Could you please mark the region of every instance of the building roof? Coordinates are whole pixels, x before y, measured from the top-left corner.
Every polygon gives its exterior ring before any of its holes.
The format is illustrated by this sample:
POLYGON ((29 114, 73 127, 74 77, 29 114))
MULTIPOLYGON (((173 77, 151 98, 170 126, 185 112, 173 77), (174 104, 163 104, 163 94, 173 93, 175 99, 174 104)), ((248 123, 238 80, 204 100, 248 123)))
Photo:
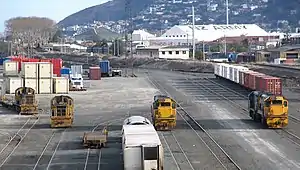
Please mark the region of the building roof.
POLYGON ((148 146, 154 146, 161 145, 161 142, 157 133, 153 134, 140 134, 136 135, 136 134, 127 135, 125 138, 125 145, 126 147, 131 146, 143 146, 141 145, 148 146))
POLYGON ((122 131, 124 135, 137 134, 144 134, 155 133, 155 134, 157 133, 153 126, 154 125, 123 125, 123 127, 122 131))
POLYGON ((134 30, 132 34, 141 35, 142 37, 146 37, 150 38, 151 37, 155 37, 155 35, 149 33, 144 30, 134 30))
MULTIPOLYGON (((255 24, 232 24, 228 25, 195 25, 195 38, 197 41, 201 41, 210 42, 225 36, 227 37, 248 36, 268 36, 269 34, 264 30, 257 25, 255 24)), ((178 34, 183 35, 187 35, 188 37, 192 37, 192 29, 193 29, 192 25, 176 25, 164 33, 161 37, 167 37, 171 36, 175 38, 178 34)))
POLYGON ((132 116, 130 117, 125 119, 123 123, 123 125, 125 125, 137 123, 151 124, 151 123, 147 118, 140 116, 132 116))
POLYGON ((273 49, 269 49, 267 50, 272 52, 273 51, 282 51, 282 52, 294 50, 300 50, 300 46, 284 46, 277 48, 273 49))

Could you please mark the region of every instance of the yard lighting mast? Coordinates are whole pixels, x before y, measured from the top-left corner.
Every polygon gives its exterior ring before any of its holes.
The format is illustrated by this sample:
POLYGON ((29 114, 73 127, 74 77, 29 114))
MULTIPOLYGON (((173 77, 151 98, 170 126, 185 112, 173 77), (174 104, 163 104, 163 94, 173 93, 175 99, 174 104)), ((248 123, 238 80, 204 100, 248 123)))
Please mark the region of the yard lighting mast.
POLYGON ((193 46, 193 51, 192 58, 194 61, 195 57, 195 21, 194 10, 194 6, 192 6, 192 22, 193 26, 192 33, 193 42, 192 40, 193 46))

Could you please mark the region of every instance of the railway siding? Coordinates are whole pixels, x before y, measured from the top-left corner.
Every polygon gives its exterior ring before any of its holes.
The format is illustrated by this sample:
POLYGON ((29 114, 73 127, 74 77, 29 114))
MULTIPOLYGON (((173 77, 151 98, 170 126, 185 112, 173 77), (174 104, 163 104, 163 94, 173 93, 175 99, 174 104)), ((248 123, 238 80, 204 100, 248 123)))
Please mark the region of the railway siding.
MULTIPOLYGON (((169 93, 174 95, 175 99, 179 97, 181 103, 187 104, 187 109, 202 125, 205 121, 208 124, 212 124, 207 130, 215 136, 217 140, 221 143, 237 162, 241 163, 242 169, 269 169, 292 168, 298 168, 297 164, 299 157, 295 155, 295 152, 291 144, 274 132, 271 131, 261 130, 247 115, 241 114, 242 110, 231 105, 224 99, 212 100, 206 103, 204 98, 207 96, 202 96, 202 101, 196 105, 192 103, 194 99, 195 101, 194 94, 201 98, 197 92, 202 91, 207 91, 201 85, 202 82, 198 82, 199 84, 194 83, 194 86, 191 86, 191 80, 183 81, 187 76, 181 76, 177 74, 173 76, 174 73, 162 73, 158 71, 157 72, 153 71, 150 76, 157 77, 157 74, 169 77, 168 81, 158 78, 160 83, 167 89, 169 93), (184 87, 180 82, 189 83, 187 92, 184 87), (217 110, 210 110, 214 108, 220 108, 219 114, 214 113, 217 110), (273 166, 279 161, 284 163, 277 166, 273 166), (176 84, 182 87, 173 88, 176 84), (190 95, 186 93, 189 91, 190 95)), ((217 95, 209 93, 211 96, 217 95)), ((199 74, 196 78, 200 78, 199 74)), ((187 77, 190 79, 192 76, 187 77)))

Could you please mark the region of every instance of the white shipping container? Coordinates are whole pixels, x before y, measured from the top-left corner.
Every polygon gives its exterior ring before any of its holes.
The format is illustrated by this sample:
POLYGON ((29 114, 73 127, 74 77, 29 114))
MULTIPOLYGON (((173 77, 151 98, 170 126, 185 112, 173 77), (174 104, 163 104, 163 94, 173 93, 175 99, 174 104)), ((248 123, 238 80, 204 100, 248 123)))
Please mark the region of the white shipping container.
POLYGON ((37 94, 38 92, 38 79, 34 78, 23 78, 23 83, 25 87, 30 87, 34 89, 37 94))
POLYGON ((229 74, 230 76, 229 71, 229 65, 225 64, 221 66, 223 67, 222 68, 223 72, 222 77, 226 79, 229 79, 229 74))
POLYGON ((234 77, 234 66, 230 65, 232 66, 229 66, 229 80, 233 81, 234 77))
POLYGON ((5 77, 3 84, 5 86, 4 88, 6 89, 4 89, 7 94, 14 94, 16 89, 18 89, 18 88, 23 86, 23 83, 22 78, 18 77, 7 77, 6 79, 5 77))
POLYGON ((240 66, 236 66, 234 76, 234 82, 239 83, 241 83, 239 81, 239 77, 240 71, 246 71, 250 70, 246 67, 240 66))
POLYGON ((17 61, 10 61, 6 60, 8 61, 4 61, 3 72, 5 76, 14 76, 18 75, 19 65, 17 61))
POLYGON ((71 65, 71 73, 75 75, 76 74, 83 74, 83 70, 82 65, 71 65))
POLYGON ((21 76, 24 78, 38 78, 38 62, 24 62, 22 63, 21 72, 21 76))
POLYGON ((49 79, 39 79, 39 89, 38 87, 39 91, 39 94, 51 94, 53 91, 53 82, 52 78, 47 78, 49 79))
POLYGON ((58 94, 65 94, 69 93, 69 79, 68 79, 64 77, 53 77, 53 93, 58 94))
POLYGON ((38 67, 39 71, 38 69, 39 78, 52 78, 53 76, 53 64, 49 62, 40 62, 38 65, 38 67))

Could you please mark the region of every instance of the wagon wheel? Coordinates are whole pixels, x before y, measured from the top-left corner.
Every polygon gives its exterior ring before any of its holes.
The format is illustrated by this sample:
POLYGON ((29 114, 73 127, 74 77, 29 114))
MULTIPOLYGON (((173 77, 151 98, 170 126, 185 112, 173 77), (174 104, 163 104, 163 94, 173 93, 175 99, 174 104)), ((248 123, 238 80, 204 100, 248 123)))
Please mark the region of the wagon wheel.
POLYGON ((15 106, 15 108, 18 114, 20 114, 21 110, 22 109, 18 106, 15 106))

